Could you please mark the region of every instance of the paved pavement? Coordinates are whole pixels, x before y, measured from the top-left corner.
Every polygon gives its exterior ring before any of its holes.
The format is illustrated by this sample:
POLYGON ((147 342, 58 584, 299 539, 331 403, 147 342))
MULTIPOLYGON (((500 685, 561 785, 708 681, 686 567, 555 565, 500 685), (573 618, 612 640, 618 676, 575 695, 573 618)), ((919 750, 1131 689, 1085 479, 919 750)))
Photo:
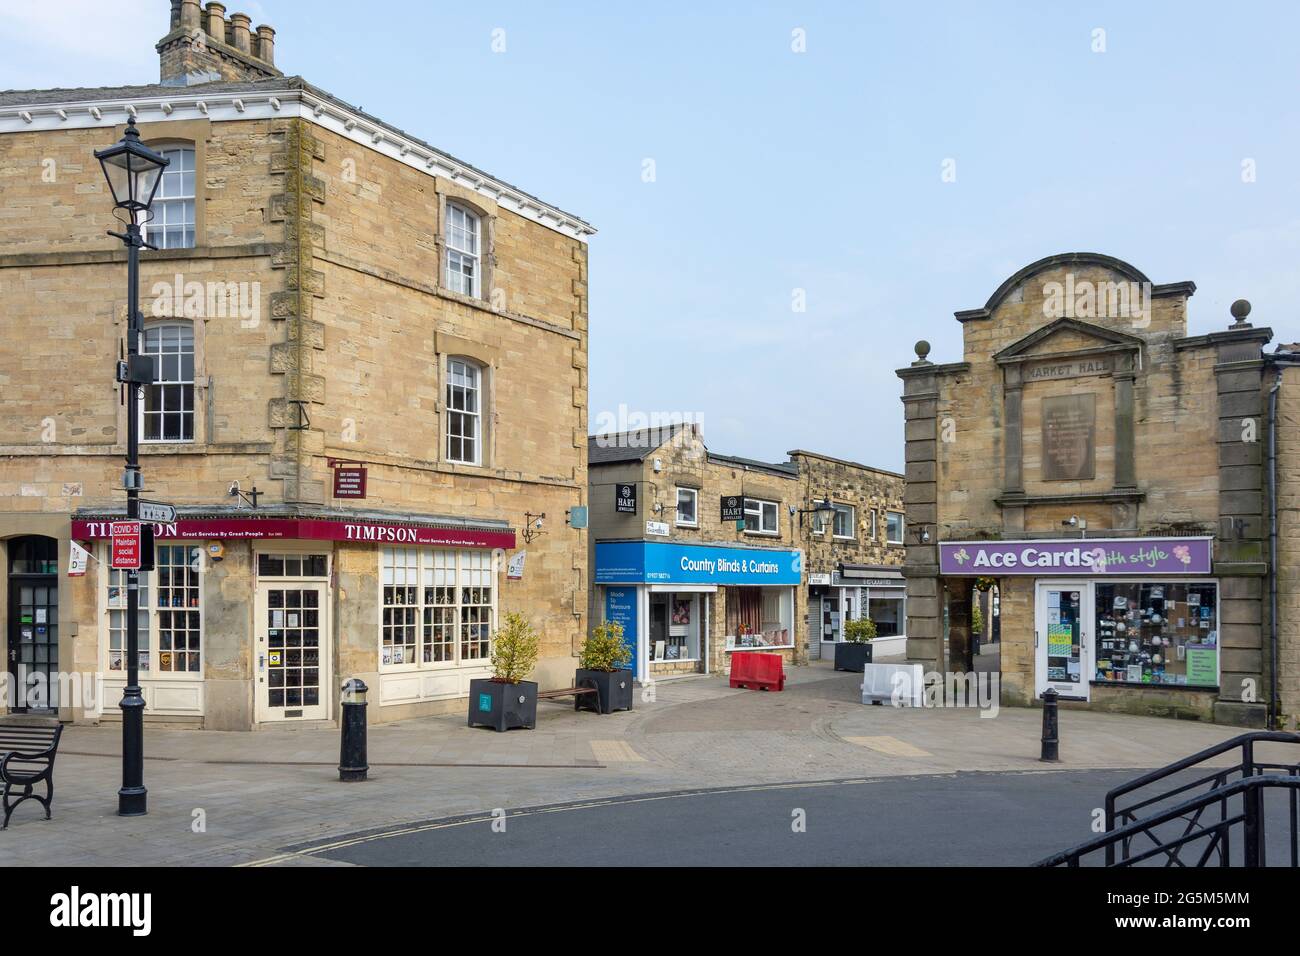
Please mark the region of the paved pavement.
MULTIPOLYGON (((347 785, 337 780, 338 735, 336 730, 271 730, 252 733, 148 730, 146 743, 150 814, 140 819, 115 817, 120 741, 119 727, 69 727, 62 740, 54 821, 43 821, 38 806, 24 804, 0 839, 0 865, 85 864, 232 864, 265 861, 324 863, 326 858, 285 856, 285 847, 324 841, 361 830, 467 814, 649 793, 853 779, 932 778, 937 792, 944 792, 940 777, 968 771, 1042 772, 1038 759, 1040 711, 1006 708, 990 719, 973 710, 870 707, 857 702, 859 677, 818 664, 792 669, 784 693, 730 690, 721 678, 705 677, 658 682, 653 701, 638 699, 635 712, 603 716, 575 712, 561 703, 542 702, 537 730, 502 733, 465 727, 462 715, 413 720, 370 728, 371 780, 347 785)), ((1193 722, 1063 711, 1061 761, 1046 772, 1153 768, 1234 735, 1234 729, 1193 722)), ((900 791, 887 799, 905 810, 913 797, 900 791)), ((914 828, 929 824, 904 814, 914 828)))

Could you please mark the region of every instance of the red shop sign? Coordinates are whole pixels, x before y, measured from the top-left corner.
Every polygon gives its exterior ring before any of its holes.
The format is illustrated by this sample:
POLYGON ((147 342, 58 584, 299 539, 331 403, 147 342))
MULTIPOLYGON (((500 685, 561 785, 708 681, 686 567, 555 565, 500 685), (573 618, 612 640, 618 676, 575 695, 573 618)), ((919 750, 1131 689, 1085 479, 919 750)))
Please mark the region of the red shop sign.
MULTIPOLYGON (((199 518, 154 525, 155 538, 168 540, 237 539, 253 540, 284 539, 440 546, 444 547, 513 549, 516 544, 514 531, 401 525, 381 523, 289 518, 199 518)), ((71 536, 76 540, 110 539, 114 526, 128 523, 105 520, 73 520, 71 536)))
POLYGON ((334 468, 333 481, 333 497, 338 498, 363 499, 367 497, 367 467, 359 465, 339 465, 334 468))

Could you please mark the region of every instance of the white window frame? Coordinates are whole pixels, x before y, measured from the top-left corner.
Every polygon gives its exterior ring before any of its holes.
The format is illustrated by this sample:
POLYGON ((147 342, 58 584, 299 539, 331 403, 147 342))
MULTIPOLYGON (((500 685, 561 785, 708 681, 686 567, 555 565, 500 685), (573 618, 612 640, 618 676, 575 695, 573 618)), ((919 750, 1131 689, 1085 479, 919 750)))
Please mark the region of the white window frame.
POLYGON ((748 520, 751 515, 757 516, 757 528, 752 529, 746 526, 744 533, 752 535, 775 536, 779 535, 780 503, 775 501, 754 498, 746 496, 744 500, 744 515, 748 526, 748 520), (771 506, 772 524, 770 529, 765 526, 764 518, 768 506, 771 506), (750 506, 757 505, 756 509, 750 506))
POLYGON ((482 217, 465 206, 458 203, 447 202, 446 209, 444 280, 448 289, 456 293, 477 299, 481 296, 482 261, 481 255, 482 241, 482 217))
POLYGON ((447 462, 474 466, 480 466, 483 462, 485 367, 472 359, 461 356, 448 356, 445 368, 446 381, 443 398, 446 422, 445 427, 444 455, 447 462), (475 407, 473 411, 453 407, 453 396, 456 390, 475 399, 475 407), (459 384, 453 380, 455 366, 460 366, 473 375, 473 384, 459 384), (473 435, 468 435, 462 430, 454 434, 452 424, 454 420, 471 423, 473 435), (454 438, 461 441, 461 457, 453 456, 452 445, 454 438), (466 440, 472 442, 474 451, 472 456, 466 457, 463 452, 466 440))
POLYGON ((833 502, 834 511, 831 522, 832 536, 837 540, 856 540, 856 506, 833 502), (835 529, 835 519, 846 512, 849 530, 849 534, 840 534, 835 529))
POLYGON ((675 525, 694 528, 699 526, 699 489, 679 486, 676 489, 675 525), (680 506, 683 492, 691 498, 693 518, 688 521, 681 518, 680 506))
MULTIPOLYGON (((415 547, 382 547, 377 550, 378 575, 377 592, 379 614, 376 622, 377 658, 379 671, 384 674, 423 671, 485 669, 490 667, 491 641, 498 622, 499 583, 491 552, 486 550, 415 547), (415 608, 415 661, 384 662, 384 608, 402 606, 415 608), (454 608, 451 660, 424 661, 426 608, 454 608), (415 603, 406 605, 389 605, 385 599, 384 588, 389 586, 387 556, 402 552, 403 560, 413 559, 415 603), (465 626, 486 623, 488 639, 486 653, 477 657, 464 657, 463 651, 466 641, 465 626), (425 602, 425 588, 451 587, 455 601, 451 605, 425 602), (491 589, 488 603, 465 602, 464 590, 484 587, 491 589), (454 558, 454 584, 438 584, 439 572, 447 572, 447 557, 454 558), (468 608, 487 608, 488 621, 467 620, 464 611, 468 608)), ((391 584, 396 587, 412 586, 408 584, 391 584)), ((429 639, 430 648, 439 642, 429 639)), ((437 623, 430 621, 430 628, 438 627, 437 623)))
POLYGON ((903 512, 888 510, 886 512, 886 544, 903 544, 905 540, 906 527, 905 520, 905 515, 903 512), (899 519, 899 535, 896 539, 889 536, 889 523, 888 518, 892 515, 897 515, 899 519))
MULTIPOLYGON (((141 681, 163 680, 168 681, 201 682, 204 678, 207 631, 204 592, 205 588, 206 560, 199 545, 187 540, 159 540, 156 547, 179 547, 192 549, 198 562, 197 605, 158 607, 158 571, 139 572, 141 596, 146 599, 140 603, 139 613, 148 619, 148 629, 141 632, 141 653, 146 654, 148 663, 140 669, 141 681), (169 651, 161 651, 160 611, 198 612, 199 618, 198 670, 161 670, 158 666, 161 653, 175 653, 174 647, 169 651)), ((108 680, 125 680, 127 675, 125 636, 127 607, 126 584, 127 571, 115 571, 109 567, 108 553, 112 543, 105 542, 100 550, 100 570, 97 602, 102 622, 101 641, 101 671, 108 680), (114 612, 122 612, 122 647, 116 652, 112 647, 112 616, 114 612), (120 604, 110 601, 109 590, 113 586, 121 589, 120 604), (115 669, 110 667, 115 652, 122 655, 122 667, 115 669), (115 573, 121 583, 113 584, 115 573)))
POLYGON ((197 172, 195 147, 187 144, 160 145, 156 150, 172 161, 163 170, 151 209, 152 219, 144 225, 145 238, 151 244, 161 249, 195 248, 197 244, 196 210, 197 206, 197 172), (180 241, 169 240, 167 231, 168 226, 180 228, 180 241), (187 155, 189 162, 183 162, 187 155))
POLYGON ((873 508, 870 511, 871 520, 870 529, 870 538, 873 543, 878 541, 879 532, 878 525, 878 516, 879 512, 873 508))
POLYGON ((154 361, 154 382, 142 387, 142 395, 138 407, 139 441, 150 444, 193 444, 196 440, 197 423, 196 402, 197 355, 195 341, 195 330, 192 322, 175 320, 151 323, 140 333, 138 347, 140 354, 150 356, 154 361), (189 421, 189 437, 171 438, 165 437, 166 416, 178 412, 164 411, 146 411, 150 390, 170 388, 179 390, 181 401, 182 433, 185 419, 189 421), (176 329, 189 334, 189 352, 181 350, 175 352, 147 351, 146 346, 151 332, 158 332, 160 345, 163 337, 163 332, 168 329, 176 329), (170 355, 185 356, 190 355, 191 376, 187 379, 182 375, 175 379, 161 379, 162 357, 170 355), (155 416, 160 422, 159 437, 148 437, 148 421, 155 416), (184 399, 188 393, 188 402, 184 399))

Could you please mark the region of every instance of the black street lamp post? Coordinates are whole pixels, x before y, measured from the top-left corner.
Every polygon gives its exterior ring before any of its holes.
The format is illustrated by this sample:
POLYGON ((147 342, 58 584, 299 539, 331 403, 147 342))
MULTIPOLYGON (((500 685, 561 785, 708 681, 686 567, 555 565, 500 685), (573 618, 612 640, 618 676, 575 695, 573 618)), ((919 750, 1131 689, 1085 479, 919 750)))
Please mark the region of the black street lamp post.
MULTIPOLYGON (((168 159, 142 145, 132 116, 123 137, 117 144, 95 153, 107 178, 116 209, 124 212, 125 233, 108 232, 128 247, 128 281, 127 358, 118 364, 117 380, 125 385, 127 398, 127 452, 123 483, 127 496, 127 519, 138 522, 140 513, 139 497, 143 482, 139 462, 139 389, 153 380, 151 359, 138 353, 144 320, 139 308, 139 249, 152 247, 144 239, 141 227, 148 220, 150 207, 168 159)), ((143 779, 143 713, 145 705, 139 681, 138 571, 127 570, 126 643, 127 679, 121 704, 123 716, 122 786, 119 792, 119 815, 132 816, 147 814, 147 793, 143 779)))

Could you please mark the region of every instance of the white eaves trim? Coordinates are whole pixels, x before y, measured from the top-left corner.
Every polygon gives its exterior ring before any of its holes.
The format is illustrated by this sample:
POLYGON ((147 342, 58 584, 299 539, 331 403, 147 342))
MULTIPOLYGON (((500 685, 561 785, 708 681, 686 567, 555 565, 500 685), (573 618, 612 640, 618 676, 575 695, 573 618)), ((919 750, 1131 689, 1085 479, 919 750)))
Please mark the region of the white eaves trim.
POLYGON ((342 106, 303 90, 207 93, 198 88, 178 88, 178 95, 120 100, 98 100, 0 107, 0 134, 67 129, 115 127, 134 115, 139 123, 158 123, 206 118, 214 122, 298 117, 428 174, 444 177, 495 202, 501 207, 584 243, 597 229, 579 219, 477 171, 342 106))

